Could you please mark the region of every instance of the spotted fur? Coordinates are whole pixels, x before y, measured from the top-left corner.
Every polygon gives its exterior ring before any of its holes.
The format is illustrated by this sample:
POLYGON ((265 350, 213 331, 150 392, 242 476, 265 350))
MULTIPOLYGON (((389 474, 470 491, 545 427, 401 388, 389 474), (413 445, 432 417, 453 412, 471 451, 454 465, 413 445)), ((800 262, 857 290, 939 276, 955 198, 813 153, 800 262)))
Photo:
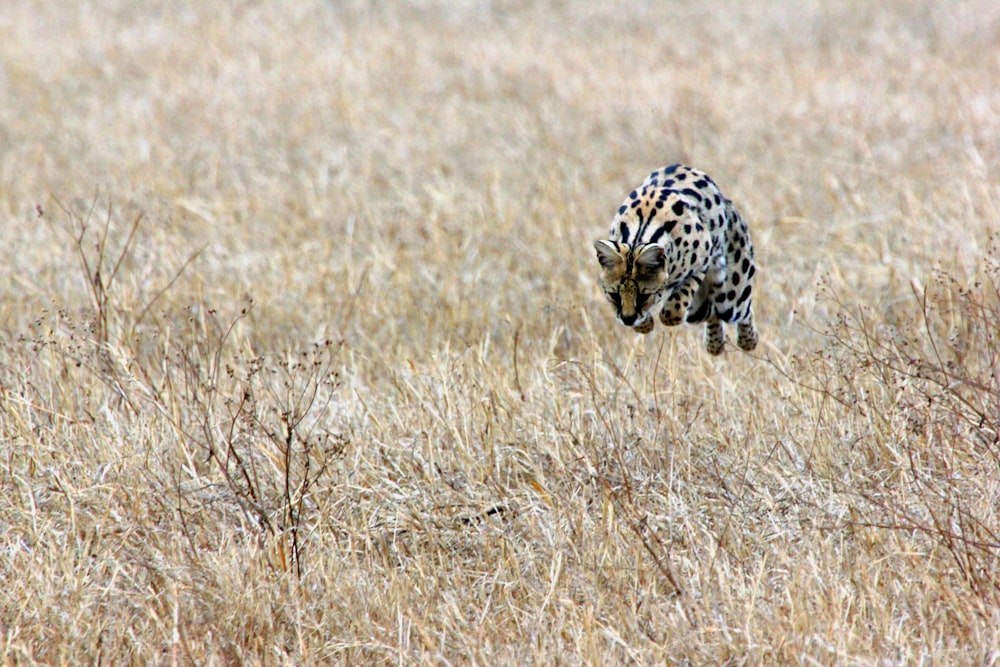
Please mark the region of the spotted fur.
POLYGON ((596 241, 595 247, 601 267, 601 285, 620 322, 645 335, 653 330, 656 311, 665 326, 705 322, 707 351, 714 355, 721 354, 725 346, 724 322, 737 325, 737 346, 748 351, 756 347, 759 336, 754 324, 752 308, 753 283, 756 267, 748 227, 731 201, 725 198, 710 177, 698 170, 678 164, 652 172, 625 200, 615 216, 608 239, 596 241))

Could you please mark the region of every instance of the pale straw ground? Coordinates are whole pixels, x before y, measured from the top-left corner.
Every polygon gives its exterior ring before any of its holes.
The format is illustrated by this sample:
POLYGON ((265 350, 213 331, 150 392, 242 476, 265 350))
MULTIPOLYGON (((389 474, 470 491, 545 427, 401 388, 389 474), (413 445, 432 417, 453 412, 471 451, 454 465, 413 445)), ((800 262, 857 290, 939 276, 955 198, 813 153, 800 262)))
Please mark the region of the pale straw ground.
POLYGON ((0 4, 0 650, 4 664, 624 664, 983 665, 1000 663, 1000 355, 996 232, 1000 226, 1000 5, 993 1, 777 2, 171 2, 17 0, 0 4), (763 343, 753 354, 706 355, 699 327, 663 328, 643 338, 619 326, 599 293, 593 247, 620 201, 650 170, 679 160, 708 171, 749 220, 760 266, 756 308, 763 343))

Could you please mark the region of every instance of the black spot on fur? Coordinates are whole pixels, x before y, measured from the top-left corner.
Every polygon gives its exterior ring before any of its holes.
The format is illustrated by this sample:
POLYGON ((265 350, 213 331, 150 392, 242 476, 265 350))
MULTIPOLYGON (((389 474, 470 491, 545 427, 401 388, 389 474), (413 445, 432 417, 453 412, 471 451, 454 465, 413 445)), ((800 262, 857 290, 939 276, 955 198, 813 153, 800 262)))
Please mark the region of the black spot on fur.
POLYGON ((685 320, 689 323, 699 323, 707 319, 710 311, 711 305, 709 300, 704 300, 695 312, 689 314, 685 320))

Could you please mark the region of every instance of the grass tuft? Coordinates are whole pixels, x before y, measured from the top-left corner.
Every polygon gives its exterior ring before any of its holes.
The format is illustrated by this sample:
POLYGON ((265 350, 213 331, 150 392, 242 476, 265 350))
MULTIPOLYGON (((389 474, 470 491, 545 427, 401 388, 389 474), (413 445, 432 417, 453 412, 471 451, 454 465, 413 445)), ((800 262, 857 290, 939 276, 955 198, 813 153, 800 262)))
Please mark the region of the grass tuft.
POLYGON ((992 664, 1000 662, 1000 341, 1000 213, 996 39, 1000 9, 985 0, 950 2, 677 4, 420 2, 191 3, 51 2, 0 3, 0 210, 5 226, 0 271, 0 650, 4 664, 992 664), (763 342, 752 354, 706 355, 696 326, 639 337, 617 325, 598 291, 591 248, 627 191, 651 170, 679 160, 708 171, 747 216, 761 269, 755 307, 763 342))

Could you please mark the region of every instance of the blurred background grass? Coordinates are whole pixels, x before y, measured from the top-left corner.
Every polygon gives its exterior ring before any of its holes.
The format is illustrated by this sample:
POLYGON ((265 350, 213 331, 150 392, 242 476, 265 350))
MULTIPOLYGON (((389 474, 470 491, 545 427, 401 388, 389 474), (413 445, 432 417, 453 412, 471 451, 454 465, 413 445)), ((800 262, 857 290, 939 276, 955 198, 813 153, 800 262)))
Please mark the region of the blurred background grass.
MULTIPOLYGON (((4 574, 11 583, 0 597, 3 656, 10 662, 354 663, 363 662, 553 663, 993 662, 996 658, 997 469, 968 428, 911 428, 929 416, 904 400, 918 380, 868 372, 891 355, 863 342, 888 331, 917 336, 923 325, 922 288, 945 276, 986 304, 981 313, 951 308, 969 293, 941 288, 943 334, 989 352, 990 234, 1000 228, 1000 9, 991 2, 522 3, 518 2, 30 2, 0 6, 0 273, 4 574), (749 220, 761 270, 755 305, 764 345, 756 354, 707 358, 695 327, 638 337, 617 325, 598 291, 592 249, 624 195, 651 170, 679 160, 708 171, 749 220), (986 536, 960 540, 962 511, 986 536), (943 449, 957 454, 945 464, 914 464, 943 449), (927 480, 957 480, 943 492, 927 480)), ((989 354, 964 370, 984 387, 975 401, 996 398, 989 354)))

